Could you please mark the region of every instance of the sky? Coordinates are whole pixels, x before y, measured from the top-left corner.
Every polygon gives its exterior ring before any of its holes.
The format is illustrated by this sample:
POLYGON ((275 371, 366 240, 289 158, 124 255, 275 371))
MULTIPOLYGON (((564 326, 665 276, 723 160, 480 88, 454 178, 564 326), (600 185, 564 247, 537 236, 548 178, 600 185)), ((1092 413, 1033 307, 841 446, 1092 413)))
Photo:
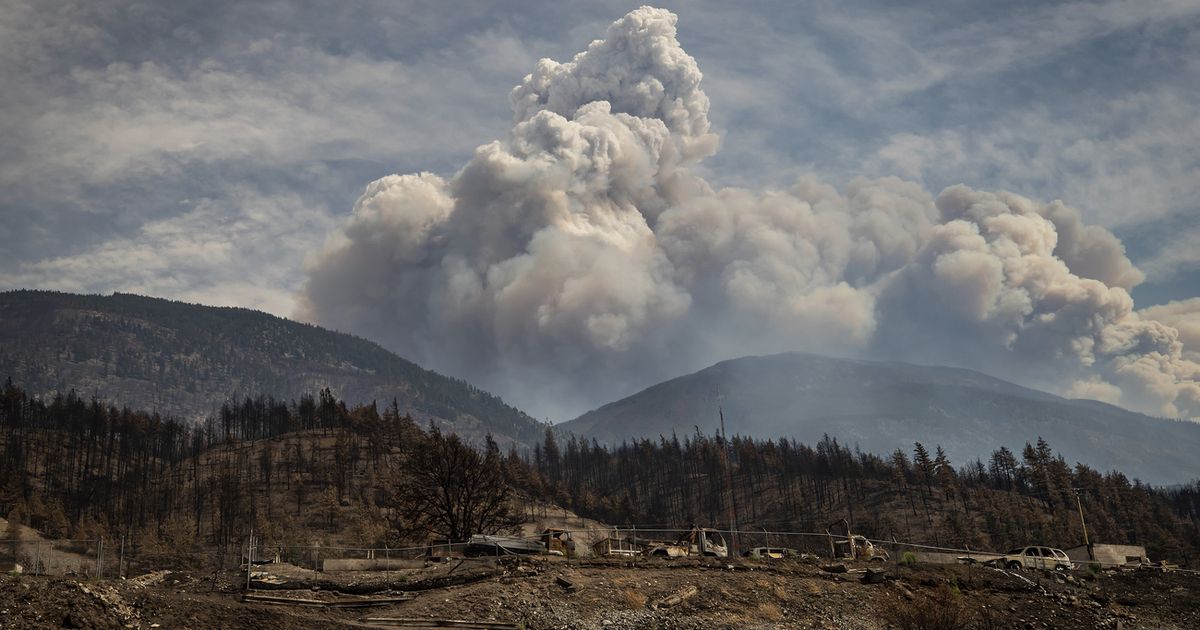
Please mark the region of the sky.
MULTIPOLYGON (((378 339, 378 330, 310 306, 312 280, 369 184, 388 175, 425 172, 450 181, 486 142, 511 136, 515 117, 508 95, 543 57, 566 62, 638 3, 484 2, 27 2, 0 1, 0 288, 44 288, 83 292, 132 292, 210 304, 244 306, 308 319, 378 339)), ((1190 1, 988 2, 950 0, 934 3, 860 2, 663 2, 677 17, 677 42, 696 62, 717 147, 688 169, 714 189, 785 190, 806 176, 844 192, 859 178, 899 177, 933 196, 960 183, 975 191, 1008 191, 1043 204, 1059 200, 1079 212, 1084 223, 1111 230, 1146 279, 1127 287, 1140 310, 1155 305, 1181 331, 1193 324, 1192 310, 1178 305, 1200 293, 1200 5, 1190 1)), ((597 402, 595 397, 556 408, 521 388, 436 358, 432 367, 475 378, 536 410, 558 416, 597 402)), ((384 344, 427 360, 435 353, 383 337, 384 344)), ((695 366, 720 353, 715 350, 644 377, 695 366)), ((631 381, 596 396, 629 393, 631 381)), ((1092 392, 1103 399, 1107 379, 1092 392)))

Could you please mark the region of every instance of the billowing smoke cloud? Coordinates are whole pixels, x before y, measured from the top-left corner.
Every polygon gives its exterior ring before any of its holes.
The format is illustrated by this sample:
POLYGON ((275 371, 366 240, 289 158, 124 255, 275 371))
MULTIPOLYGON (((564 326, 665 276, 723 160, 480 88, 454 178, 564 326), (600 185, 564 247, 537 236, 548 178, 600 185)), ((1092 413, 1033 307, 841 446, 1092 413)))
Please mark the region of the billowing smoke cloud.
POLYGON ((1154 306, 1138 311, 1141 318, 1162 323, 1178 331, 1178 337, 1183 346, 1183 352, 1185 357, 1193 361, 1200 361, 1200 296, 1189 299, 1171 302, 1167 304, 1154 306))
POLYGON ((1117 238, 1101 227, 1084 225, 1079 212, 1058 202, 1043 205, 1014 194, 954 186, 934 197, 914 184, 891 178, 853 181, 843 192, 805 176, 788 190, 712 189, 693 169, 717 150, 699 69, 677 42, 674 14, 644 6, 612 24, 604 36, 566 64, 543 59, 511 94, 515 122, 509 138, 480 146, 470 161, 448 181, 430 173, 388 176, 369 185, 349 218, 311 262, 300 317, 377 339, 415 360, 500 392, 518 405, 561 418, 673 375, 733 356, 789 350, 808 350, 958 364, 1168 416, 1200 416, 1200 375, 1191 328, 1200 306, 1191 303, 1177 311, 1135 311, 1128 290, 1143 279, 1117 238))

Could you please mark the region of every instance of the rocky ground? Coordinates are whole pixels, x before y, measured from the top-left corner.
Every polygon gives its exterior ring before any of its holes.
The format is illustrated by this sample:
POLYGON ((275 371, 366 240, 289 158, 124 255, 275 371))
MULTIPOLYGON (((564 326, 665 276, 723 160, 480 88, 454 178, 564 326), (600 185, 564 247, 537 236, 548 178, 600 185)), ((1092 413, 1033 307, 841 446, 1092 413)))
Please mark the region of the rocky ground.
POLYGON ((380 574, 320 574, 279 565, 263 567, 272 575, 256 592, 285 597, 329 601, 414 594, 412 601, 371 609, 325 609, 241 601, 245 573, 200 574, 162 571, 131 579, 97 581, 60 577, 0 576, 0 628, 323 628, 368 626, 367 618, 380 617, 506 622, 525 628, 859 628, 1200 628, 1200 577, 1195 574, 1135 572, 1093 576, 1081 572, 1068 576, 1026 571, 1018 575, 975 566, 890 566, 864 583, 863 566, 839 574, 801 561, 650 561, 637 565, 524 558, 517 561, 440 564, 417 570, 380 574))

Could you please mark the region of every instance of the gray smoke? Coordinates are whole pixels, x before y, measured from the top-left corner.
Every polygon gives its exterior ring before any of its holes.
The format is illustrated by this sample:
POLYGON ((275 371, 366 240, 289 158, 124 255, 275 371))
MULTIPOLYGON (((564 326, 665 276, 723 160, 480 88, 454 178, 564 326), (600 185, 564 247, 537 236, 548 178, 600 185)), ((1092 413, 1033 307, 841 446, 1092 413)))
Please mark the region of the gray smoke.
POLYGON ((1183 350, 1184 357, 1191 361, 1200 361, 1200 296, 1189 299, 1171 302, 1167 304, 1154 306, 1138 311, 1141 318, 1147 320, 1156 321, 1176 330, 1183 350))
POLYGON ((1102 227, 1085 225, 1079 212, 1058 202, 1043 204, 1006 192, 983 192, 956 185, 934 197, 915 184, 894 178, 852 181, 843 192, 808 176, 786 190, 713 189, 692 168, 717 150, 699 69, 677 42, 674 14, 645 6, 623 17, 567 64, 544 59, 511 93, 515 122, 508 138, 480 146, 470 161, 448 181, 431 173, 389 176, 370 184, 345 223, 311 262, 299 317, 368 336, 425 365, 466 378, 522 406, 560 418, 680 373, 735 356, 793 350, 898 358, 968 366, 1082 397, 1097 398, 1165 416, 1200 416, 1196 332, 1200 306, 1193 302, 1137 312, 1127 291, 1144 277, 1129 261, 1119 240, 1102 227))

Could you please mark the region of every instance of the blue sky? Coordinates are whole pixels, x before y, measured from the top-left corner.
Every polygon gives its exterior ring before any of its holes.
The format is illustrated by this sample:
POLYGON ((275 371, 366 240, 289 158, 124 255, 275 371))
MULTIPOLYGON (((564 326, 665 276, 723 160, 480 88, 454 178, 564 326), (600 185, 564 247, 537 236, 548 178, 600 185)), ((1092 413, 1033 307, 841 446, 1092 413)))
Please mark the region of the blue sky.
MULTIPOLYGON (((482 2, 226 3, 29 2, 4 0, 0 20, 0 261, 0 288, 39 287, 88 292, 129 291, 214 304, 244 305, 290 316, 306 261, 347 214, 367 183, 386 174, 426 170, 450 177, 478 145, 507 134, 513 116, 506 95, 541 57, 567 60, 637 3, 482 2)), ((980 190, 1007 189, 1042 201, 1061 199, 1119 235, 1148 280, 1132 292, 1139 307, 1200 294, 1200 176, 1200 3, 1186 2, 860 2, 662 3, 678 15, 679 41, 700 65, 722 149, 702 165, 702 174, 715 184, 783 188, 807 172, 840 186, 857 176, 899 175, 934 191, 959 182, 980 190)))

